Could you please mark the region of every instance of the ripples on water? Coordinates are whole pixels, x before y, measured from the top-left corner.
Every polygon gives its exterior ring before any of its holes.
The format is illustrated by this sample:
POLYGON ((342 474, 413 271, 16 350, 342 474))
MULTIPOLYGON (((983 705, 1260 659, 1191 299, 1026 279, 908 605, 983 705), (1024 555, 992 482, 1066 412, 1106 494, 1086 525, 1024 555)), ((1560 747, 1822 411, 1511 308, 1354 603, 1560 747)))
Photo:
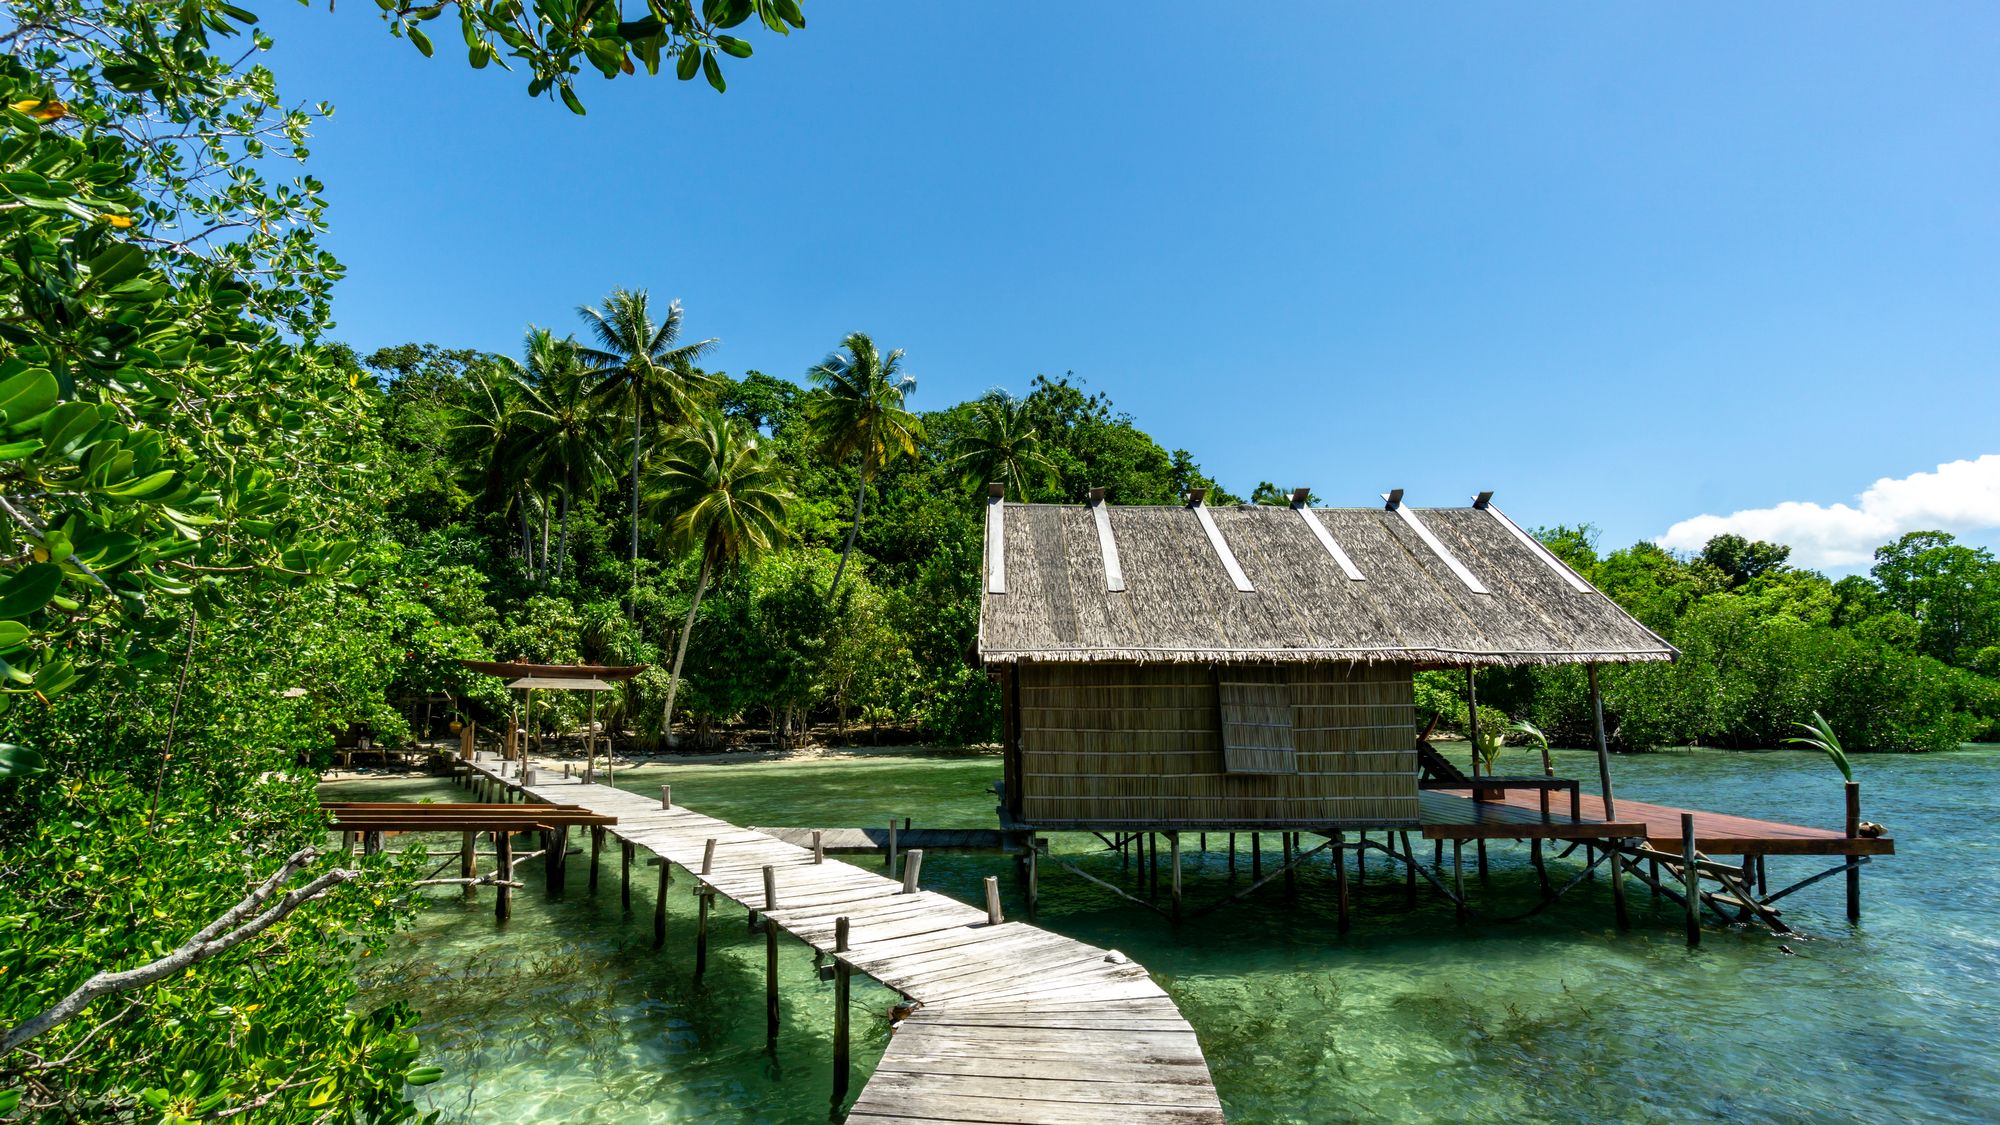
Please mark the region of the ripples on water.
MULTIPOLYGON (((1863 928, 1847 928, 1838 878, 1786 899, 1787 919, 1811 936, 1781 940, 1756 931, 1709 928, 1699 951, 1684 948, 1678 910, 1633 884, 1634 930, 1616 933, 1605 883, 1586 884, 1556 909, 1523 923, 1460 926, 1439 900, 1406 907, 1400 877, 1373 854, 1351 935, 1336 934, 1332 874, 1323 856, 1301 873, 1296 900, 1276 881, 1253 900, 1176 928, 1052 866, 1045 867, 1040 925, 1133 955, 1172 993, 1199 1033, 1234 1122, 1747 1119, 1767 1121, 2000 1120, 2000 907, 1990 881, 2000 854, 2000 749, 1976 748, 1939 756, 1858 758, 1866 817, 1888 824, 1902 853, 1866 869, 1863 928)), ((448 894, 364 973, 366 1002, 406 998, 422 1010, 429 1057, 451 1073, 423 1094, 453 1120, 476 1122, 824 1121, 830 1092, 831 986, 818 983, 805 947, 786 939, 782 967, 785 1028, 774 1053, 763 1044, 763 940, 746 932, 743 909, 717 902, 707 982, 689 976, 694 905, 684 873, 673 884, 667 950, 650 950, 654 868, 635 867, 634 914, 619 911, 614 846, 595 901, 575 863, 565 901, 547 901, 532 863, 511 924, 497 931, 487 896, 468 907, 448 894)), ((619 784, 650 795, 671 780, 677 802, 738 823, 865 826, 907 815, 930 827, 989 827, 998 758, 915 755, 868 761, 649 767, 620 775, 619 784)), ((1838 824, 1839 778, 1819 757, 1699 751, 1616 758, 1613 771, 1620 795, 1803 823, 1838 824)), ((976 903, 984 875, 1001 873, 1010 918, 1025 911, 1007 857, 940 853, 926 856, 925 885, 976 903)), ((1500 845, 1474 900, 1506 909, 1533 903, 1534 878, 1522 852, 1500 845)), ((893 994, 856 979, 856 1087, 888 1039, 881 1015, 893 994)), ((1210 834, 1211 854, 1185 859, 1190 905, 1230 892, 1221 835, 1210 834)), ((339 785, 340 792, 451 799, 463 793, 440 781, 398 780, 339 785)), ((1094 874, 1133 885, 1138 873, 1066 836, 1057 845, 1094 874)), ((1814 860, 1772 858, 1773 881, 1806 875, 1814 860)), ((1589 756, 1558 752, 1563 773, 1594 777, 1589 756)))

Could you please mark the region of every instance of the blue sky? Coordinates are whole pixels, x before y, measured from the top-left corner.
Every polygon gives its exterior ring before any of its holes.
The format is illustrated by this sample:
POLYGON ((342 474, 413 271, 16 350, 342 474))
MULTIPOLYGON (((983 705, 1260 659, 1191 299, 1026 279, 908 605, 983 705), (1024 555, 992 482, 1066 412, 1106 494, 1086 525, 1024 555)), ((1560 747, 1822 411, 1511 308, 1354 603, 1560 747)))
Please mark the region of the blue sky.
POLYGON ((1884 533, 1942 524, 1991 544, 1999 512, 2000 405, 2000 8, 1974 5, 1285 5, 1248 24, 1218 4, 1049 6, 807 0, 808 28, 784 40, 759 32, 724 96, 669 78, 582 82, 588 117, 525 96, 523 75, 469 70, 443 33, 435 60, 390 37, 368 5, 267 11, 281 91, 338 107, 317 132, 311 166, 334 200, 329 246, 351 270, 336 292, 337 336, 364 348, 411 340, 512 351, 526 323, 574 326, 573 308, 620 284, 683 300, 693 334, 722 338, 715 366, 797 377, 853 329, 905 350, 926 408, 1071 370, 1239 493, 1263 479, 1313 486, 1329 503, 1360 503, 1393 486, 1420 504, 1455 503, 1485 487, 1522 523, 1597 522, 1610 546, 1664 535, 1679 543, 1725 528, 1792 539, 1804 560, 1849 570, 1884 533))

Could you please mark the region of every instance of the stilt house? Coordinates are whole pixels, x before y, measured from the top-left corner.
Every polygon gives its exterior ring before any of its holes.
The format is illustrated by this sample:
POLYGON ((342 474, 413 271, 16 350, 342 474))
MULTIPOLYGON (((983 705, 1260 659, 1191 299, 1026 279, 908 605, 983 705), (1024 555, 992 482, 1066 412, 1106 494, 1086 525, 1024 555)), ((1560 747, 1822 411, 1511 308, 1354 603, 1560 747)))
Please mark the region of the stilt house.
POLYGON ((1300 488, 1292 505, 1207 508, 1199 491, 1183 506, 1109 506, 1099 490, 1084 506, 1008 503, 997 484, 988 499, 978 655, 1004 685, 1005 810, 1017 824, 1041 829, 1325 829, 1414 826, 1418 816, 1418 768, 1412 673, 1425 668, 1669 660, 1677 653, 1512 522, 1483 494, 1470 507, 1419 509, 1403 506, 1399 489, 1378 508, 1312 508, 1300 488))

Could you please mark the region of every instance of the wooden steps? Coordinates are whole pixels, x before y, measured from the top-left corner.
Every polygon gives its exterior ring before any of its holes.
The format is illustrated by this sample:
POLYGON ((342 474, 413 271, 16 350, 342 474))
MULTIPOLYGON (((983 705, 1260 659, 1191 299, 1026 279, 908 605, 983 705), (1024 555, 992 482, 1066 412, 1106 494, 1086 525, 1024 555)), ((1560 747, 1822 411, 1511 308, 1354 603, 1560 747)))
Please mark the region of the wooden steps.
MULTIPOLYGON (((903 893, 900 880, 830 858, 815 863, 808 829, 787 829, 786 840, 618 789, 554 777, 523 790, 538 801, 581 807, 618 821, 606 831, 691 872, 703 887, 743 904, 823 954, 834 956, 836 918, 849 919, 849 947, 836 958, 918 1003, 917 1011, 901 1023, 846 1119, 853 1123, 969 1122, 996 1125, 1101 1125, 1110 1121, 1213 1125, 1225 1119, 1197 1037, 1173 1002, 1142 968, 1118 954, 1019 922, 990 924, 985 911, 932 892, 903 893), (771 867, 777 892, 775 907, 765 898, 764 868, 771 867), (700 873, 709 840, 716 841, 708 873, 700 873)), ((821 839, 826 850, 882 850, 887 829, 852 831, 855 841, 821 839)), ((952 832, 952 846, 1005 847, 1005 832, 952 832)), ((496 762, 481 761, 473 769, 518 790, 519 780, 501 777, 496 762)), ((920 831, 899 836, 899 846, 923 847, 920 831)))

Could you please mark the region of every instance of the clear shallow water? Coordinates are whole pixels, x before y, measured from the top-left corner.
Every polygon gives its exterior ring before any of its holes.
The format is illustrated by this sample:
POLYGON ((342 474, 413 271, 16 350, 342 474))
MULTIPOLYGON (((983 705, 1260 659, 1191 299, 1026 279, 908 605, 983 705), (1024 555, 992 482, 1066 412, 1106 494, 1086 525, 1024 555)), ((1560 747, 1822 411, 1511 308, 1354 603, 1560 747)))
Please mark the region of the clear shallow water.
MULTIPOLYGON (((1847 928, 1837 878, 1786 899, 1787 919, 1811 936, 1795 939, 1710 928, 1699 951, 1684 948, 1677 910, 1633 886, 1634 930, 1616 933, 1604 883, 1585 884, 1555 909, 1524 923, 1462 926, 1427 896, 1412 910, 1386 861, 1373 856, 1351 934, 1336 934, 1331 869, 1317 858, 1288 900, 1282 886, 1178 928, 1051 865, 1044 870, 1040 925, 1127 952, 1150 968, 1197 1028, 1232 1120, 1246 1122, 1759 1118, 1767 1121, 2000 1120, 2000 902, 1985 879, 2000 854, 2000 748, 1975 748, 1940 756, 1859 758, 1865 817, 1888 824, 1902 853, 1866 870, 1864 926, 1847 928)), ((366 1000, 408 999, 424 1010, 431 1058, 453 1072, 429 1096, 464 1121, 824 1120, 829 1090, 830 987, 815 982, 804 947, 786 942, 785 1033, 773 1058, 762 1047, 762 942, 745 933, 740 908, 721 907, 706 987, 687 980, 692 914, 685 875, 675 883, 667 951, 650 951, 651 868, 629 921, 620 915, 613 866, 595 903, 574 867, 567 900, 551 904, 536 890, 519 895, 515 921, 497 935, 486 898, 466 909, 449 900, 366 972, 366 1000)), ((740 823, 862 826, 906 815, 928 826, 989 826, 998 758, 912 757, 870 761, 649 767, 620 775, 619 784, 650 795, 670 779, 678 802, 740 823)), ((1620 795, 1803 823, 1838 823, 1839 779, 1822 757, 1699 751, 1616 758, 1612 766, 1620 795)), ((926 857, 925 885, 973 901, 985 874, 1001 874, 1010 918, 1024 911, 1008 857, 941 853, 926 857)), ((1523 854, 1502 845, 1474 901, 1501 914, 1533 903, 1533 877, 1523 854)), ((885 1041, 886 989, 856 987, 857 1067, 870 1065, 885 1041)), ((1209 836, 1216 853, 1187 857, 1189 908, 1230 893, 1222 836, 1209 836)), ((1072 838, 1058 838, 1066 859, 1136 889, 1136 873, 1072 838)), ((376 782, 370 792, 459 794, 443 782, 376 782)), ((1807 875, 1814 860, 1771 859, 1773 881, 1807 875)), ((1589 755, 1559 751, 1559 770, 1594 777, 1589 755)))

